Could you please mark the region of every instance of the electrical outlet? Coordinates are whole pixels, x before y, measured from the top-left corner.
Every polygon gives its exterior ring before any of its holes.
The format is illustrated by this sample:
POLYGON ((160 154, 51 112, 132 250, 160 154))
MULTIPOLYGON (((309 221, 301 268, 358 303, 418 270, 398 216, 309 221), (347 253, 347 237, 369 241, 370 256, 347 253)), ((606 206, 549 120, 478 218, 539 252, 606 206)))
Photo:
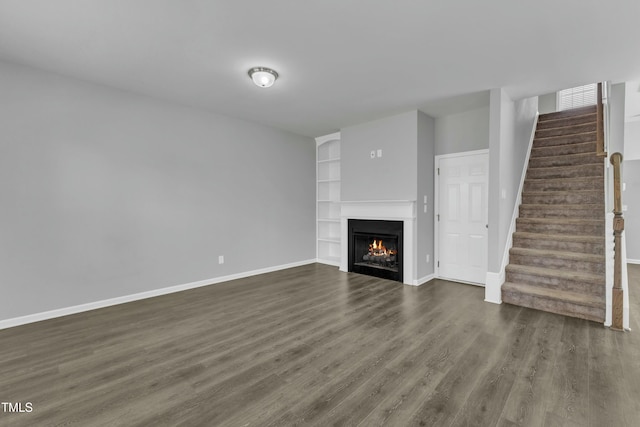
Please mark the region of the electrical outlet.
POLYGON ((430 254, 427 254, 426 257, 426 262, 429 263, 430 261, 430 254))
POLYGON ((427 206, 425 203, 424 208, 424 213, 427 213, 427 206))
POLYGON ((424 202, 426 205, 428 200, 427 199, 427 195, 424 195, 424 202))
POLYGON ((375 150, 372 150, 370 154, 370 158, 372 159, 375 158, 376 155, 375 150))
POLYGON ((380 157, 378 158, 382 157, 382 149, 378 149, 377 152, 377 157, 380 157))
POLYGON ((221 255, 218 258, 218 263, 220 264, 224 264, 224 257, 225 256, 221 255))

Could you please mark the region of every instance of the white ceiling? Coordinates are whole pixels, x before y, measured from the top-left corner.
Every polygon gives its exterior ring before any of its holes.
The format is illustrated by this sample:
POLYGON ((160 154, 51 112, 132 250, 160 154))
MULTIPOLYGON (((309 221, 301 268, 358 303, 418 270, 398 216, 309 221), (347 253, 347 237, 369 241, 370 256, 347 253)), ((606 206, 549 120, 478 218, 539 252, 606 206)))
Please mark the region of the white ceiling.
POLYGON ((0 58, 103 84, 195 106, 311 136, 319 136, 346 126, 417 108, 436 116, 487 104, 486 90, 503 86, 514 99, 550 92, 562 88, 600 80, 625 81, 639 78, 640 2, 633 0, 484 0, 324 0, 320 1, 288 0, 0 0, 0 58), (275 68, 282 76, 270 90, 253 87, 246 71, 255 65, 275 68))

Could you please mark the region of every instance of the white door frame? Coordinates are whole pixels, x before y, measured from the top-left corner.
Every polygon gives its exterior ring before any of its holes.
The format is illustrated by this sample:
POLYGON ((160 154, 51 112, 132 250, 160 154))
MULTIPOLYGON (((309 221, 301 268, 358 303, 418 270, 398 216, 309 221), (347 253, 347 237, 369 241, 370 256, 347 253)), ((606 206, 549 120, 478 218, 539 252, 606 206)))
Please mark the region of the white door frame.
MULTIPOLYGON (((434 209, 434 272, 436 278, 440 278, 439 267, 439 259, 440 255, 439 250, 439 221, 438 217, 439 213, 439 168, 441 159, 478 155, 485 154, 489 155, 489 149, 480 149, 482 150, 477 150, 455 153, 441 155, 437 155, 434 157, 435 161, 434 174, 434 209)), ((466 283, 478 286, 484 287, 485 285, 472 282, 467 282, 458 280, 458 282, 466 283)))

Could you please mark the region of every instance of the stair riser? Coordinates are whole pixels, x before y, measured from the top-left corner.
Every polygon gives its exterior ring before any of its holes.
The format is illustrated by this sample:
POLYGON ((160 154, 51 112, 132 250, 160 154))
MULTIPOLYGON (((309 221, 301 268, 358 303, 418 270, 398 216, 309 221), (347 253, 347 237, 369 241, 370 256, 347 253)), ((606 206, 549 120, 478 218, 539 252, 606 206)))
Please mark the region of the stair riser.
POLYGON ((526 175, 526 179, 543 179, 566 178, 595 177, 604 177, 604 167, 595 165, 580 165, 578 166, 559 167, 547 168, 529 168, 526 175))
POLYGON ((564 219, 601 219, 604 211, 604 207, 599 207, 595 209, 591 207, 587 207, 578 209, 568 209, 561 205, 548 205, 542 208, 530 205, 521 205, 519 209, 519 218, 541 218, 564 219))
POLYGON ((578 235, 581 236, 604 236, 604 220, 599 224, 550 224, 530 223, 517 219, 516 231, 525 232, 547 234, 578 235))
POLYGON ((596 132, 591 132, 587 133, 572 135, 562 136, 550 138, 540 139, 535 139, 533 144, 533 148, 537 148, 557 146, 580 143, 588 142, 592 142, 596 140, 596 132))
POLYGON ((587 295, 601 296, 605 297, 605 280, 603 276, 601 283, 586 282, 575 279, 563 279, 555 277, 542 276, 525 273, 515 272, 507 270, 506 275, 506 281, 509 282, 540 286, 546 288, 577 292, 587 295))
POLYGON ((594 106, 590 106, 567 110, 550 113, 543 114, 539 116, 539 122, 561 119, 562 118, 573 117, 588 114, 593 114, 597 112, 597 108, 594 104, 594 106))
POLYGON ((524 192, 547 191, 567 191, 590 190, 603 191, 604 186, 603 179, 599 177, 592 177, 588 178, 571 180, 561 180, 557 179, 549 180, 538 180, 530 179, 525 181, 523 188, 524 192))
POLYGON ((567 251, 579 253, 599 255, 604 255, 604 238, 602 243, 584 242, 576 242, 561 240, 534 239, 515 236, 513 239, 513 248, 523 248, 545 250, 567 251))
POLYGON ((546 138, 550 137, 570 135, 588 132, 592 132, 596 131, 596 123, 588 123, 586 124, 555 128, 550 129, 536 130, 535 134, 535 138, 546 138))
POLYGON ((547 157, 531 158, 529 162, 529 168, 542 168, 562 166, 592 165, 597 168, 603 164, 603 160, 595 155, 596 154, 587 154, 561 155, 551 157, 547 157))
POLYGON ((546 157, 566 155, 588 153, 596 153, 596 142, 577 143, 561 145, 535 148, 532 148, 531 154, 531 158, 546 157))
POLYGON ((522 197, 522 204, 528 204, 594 204, 603 203, 604 199, 604 194, 596 191, 589 191, 585 192, 581 192, 551 193, 524 193, 522 197))
POLYGON ((572 116, 564 118, 553 120, 546 120, 540 121, 537 125, 537 129, 545 129, 563 127, 589 123, 595 123, 597 120, 597 115, 594 113, 588 114, 576 116, 572 116))
POLYGON ((510 263, 512 264, 563 270, 566 271, 571 271, 591 273, 604 275, 605 271, 605 266, 604 259, 599 262, 595 262, 579 260, 557 258, 553 257, 534 256, 521 254, 510 254, 510 263))
POLYGON ((502 298, 503 302, 516 305, 563 315, 594 321, 599 323, 603 323, 605 318, 605 309, 577 305, 560 301, 551 300, 528 295, 514 295, 509 292, 503 292, 502 298))

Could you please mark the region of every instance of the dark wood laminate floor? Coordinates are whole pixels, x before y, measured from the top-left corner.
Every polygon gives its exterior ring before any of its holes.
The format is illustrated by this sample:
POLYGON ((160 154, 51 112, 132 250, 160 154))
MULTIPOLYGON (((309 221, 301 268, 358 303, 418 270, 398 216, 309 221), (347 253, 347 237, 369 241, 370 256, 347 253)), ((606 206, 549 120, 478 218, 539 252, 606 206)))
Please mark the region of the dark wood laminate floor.
POLYGON ((0 426, 76 425, 81 426, 123 425, 127 426, 192 425, 269 426, 309 425, 462 426, 637 426, 640 422, 640 266, 630 265, 632 320, 630 333, 615 333, 595 323, 508 305, 483 303, 484 289, 437 280, 417 288, 355 274, 345 274, 332 267, 315 264, 0 331, 0 402, 32 402, 34 412, 14 414, 0 412, 0 426))

